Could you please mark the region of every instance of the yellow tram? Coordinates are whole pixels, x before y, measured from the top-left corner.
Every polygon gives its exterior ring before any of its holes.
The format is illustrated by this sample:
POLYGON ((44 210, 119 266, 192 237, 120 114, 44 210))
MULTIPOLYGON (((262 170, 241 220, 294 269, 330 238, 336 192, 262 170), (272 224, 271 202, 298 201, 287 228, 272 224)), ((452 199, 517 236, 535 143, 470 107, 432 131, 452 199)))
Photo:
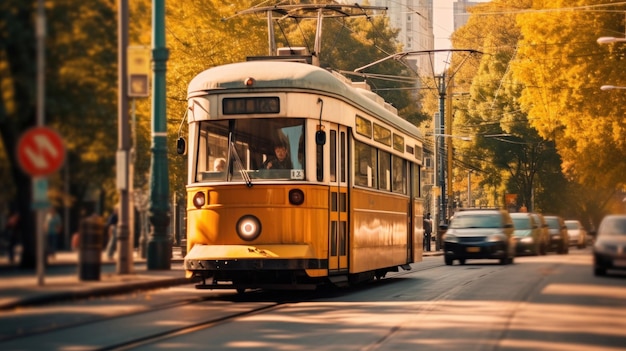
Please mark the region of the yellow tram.
POLYGON ((203 279, 198 288, 234 288, 241 292, 248 288, 299 289, 314 288, 322 284, 345 285, 384 277, 387 272, 410 269, 410 263, 422 261, 422 231, 423 201, 420 194, 423 137, 416 127, 398 116, 396 110, 362 83, 354 83, 339 74, 308 64, 295 62, 254 60, 215 67, 202 72, 191 81, 188 88, 188 127, 187 250, 184 265, 188 277, 195 276, 203 279))

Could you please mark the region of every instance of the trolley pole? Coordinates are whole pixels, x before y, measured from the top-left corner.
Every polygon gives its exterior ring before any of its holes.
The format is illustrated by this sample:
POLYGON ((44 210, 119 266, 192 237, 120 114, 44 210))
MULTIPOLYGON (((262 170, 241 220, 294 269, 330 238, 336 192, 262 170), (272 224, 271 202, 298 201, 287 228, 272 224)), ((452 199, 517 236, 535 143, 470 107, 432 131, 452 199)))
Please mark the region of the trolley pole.
POLYGON ((165 80, 166 64, 169 54, 168 50, 165 46, 165 15, 164 0, 153 0, 153 16, 152 20, 153 34, 152 42, 153 46, 152 56, 153 60, 152 128, 152 146, 150 188, 149 218, 152 225, 152 231, 148 242, 147 255, 147 269, 152 270, 167 270, 171 268, 171 256, 172 244, 168 236, 168 228, 170 220, 169 205, 169 185, 166 146, 167 127, 165 115, 166 107, 165 80))

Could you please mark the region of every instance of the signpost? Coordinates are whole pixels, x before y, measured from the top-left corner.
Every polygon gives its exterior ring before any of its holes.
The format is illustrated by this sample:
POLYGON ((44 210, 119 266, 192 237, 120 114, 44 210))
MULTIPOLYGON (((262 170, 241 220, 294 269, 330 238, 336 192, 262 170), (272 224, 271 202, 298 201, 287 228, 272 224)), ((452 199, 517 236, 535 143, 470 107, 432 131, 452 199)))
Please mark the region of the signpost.
POLYGON ((24 172, 32 177, 32 208, 37 211, 37 235, 36 239, 37 247, 37 257, 38 261, 37 268, 38 281, 39 285, 43 285, 45 251, 44 250, 45 234, 43 228, 43 210, 49 207, 49 203, 47 195, 48 187, 48 181, 47 176, 59 170, 63 164, 65 157, 65 149, 63 141, 59 134, 51 128, 40 126, 28 129, 18 140, 17 149, 17 161, 24 172))

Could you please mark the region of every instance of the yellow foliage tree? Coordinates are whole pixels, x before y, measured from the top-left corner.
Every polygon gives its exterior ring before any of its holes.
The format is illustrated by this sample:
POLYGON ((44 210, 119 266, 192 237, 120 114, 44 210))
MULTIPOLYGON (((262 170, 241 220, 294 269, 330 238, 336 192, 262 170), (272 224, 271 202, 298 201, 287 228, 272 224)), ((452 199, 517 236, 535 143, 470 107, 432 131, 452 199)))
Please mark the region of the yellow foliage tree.
POLYGON ((626 121, 624 117, 624 103, 626 95, 619 91, 601 92, 600 87, 605 84, 626 85, 626 72, 623 68, 626 49, 625 44, 600 45, 595 41, 602 36, 624 36, 624 5, 601 4, 605 1, 591 0, 570 1, 558 0, 534 1, 533 10, 519 14, 518 21, 523 37, 519 44, 518 54, 513 66, 514 76, 525 85, 520 101, 522 108, 527 111, 530 123, 544 138, 554 140, 563 161, 563 172, 571 179, 579 183, 586 189, 593 189, 607 196, 626 184, 626 121))

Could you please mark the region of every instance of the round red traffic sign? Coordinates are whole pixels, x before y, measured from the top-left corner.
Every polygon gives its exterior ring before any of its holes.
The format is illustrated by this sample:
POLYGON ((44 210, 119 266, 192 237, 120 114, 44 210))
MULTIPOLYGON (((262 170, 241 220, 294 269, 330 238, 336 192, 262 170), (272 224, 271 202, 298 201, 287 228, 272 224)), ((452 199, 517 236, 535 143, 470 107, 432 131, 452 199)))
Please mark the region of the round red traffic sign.
POLYGON ((33 127, 24 132, 20 138, 17 147, 17 160, 24 172, 32 176, 46 176, 57 171, 63 164, 65 157, 65 149, 63 141, 60 135, 53 129, 46 127, 33 127))

